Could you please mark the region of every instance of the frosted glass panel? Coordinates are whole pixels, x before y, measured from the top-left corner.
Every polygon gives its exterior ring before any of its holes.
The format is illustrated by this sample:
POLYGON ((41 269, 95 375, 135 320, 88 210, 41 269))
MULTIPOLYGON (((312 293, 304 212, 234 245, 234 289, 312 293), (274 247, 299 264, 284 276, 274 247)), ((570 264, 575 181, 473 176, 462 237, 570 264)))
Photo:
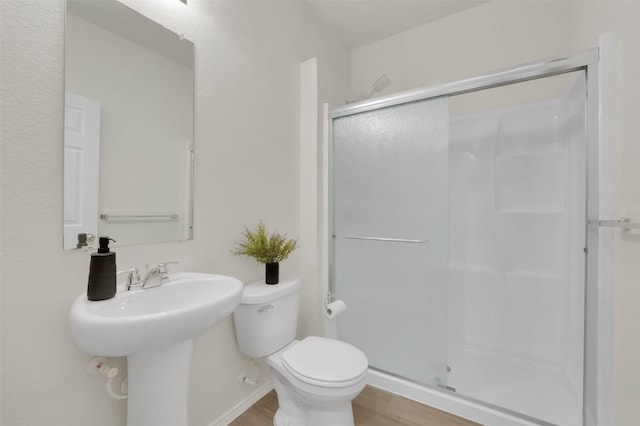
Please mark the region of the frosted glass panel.
POLYGON ((346 302, 348 309, 338 319, 338 337, 357 346, 366 353, 371 366, 411 380, 431 385, 446 385, 447 345, 448 194, 448 99, 444 97, 406 104, 334 119, 333 125, 333 261, 336 296, 346 302))

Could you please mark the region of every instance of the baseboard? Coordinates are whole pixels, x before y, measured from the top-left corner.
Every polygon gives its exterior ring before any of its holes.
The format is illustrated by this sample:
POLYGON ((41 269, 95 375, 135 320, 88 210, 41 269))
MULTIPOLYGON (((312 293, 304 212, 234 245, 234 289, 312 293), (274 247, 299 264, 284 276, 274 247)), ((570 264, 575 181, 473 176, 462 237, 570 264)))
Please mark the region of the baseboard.
POLYGON ((273 387, 270 381, 267 381, 261 385, 248 397, 239 403, 208 426, 227 426, 238 417, 259 400, 273 389, 273 387))

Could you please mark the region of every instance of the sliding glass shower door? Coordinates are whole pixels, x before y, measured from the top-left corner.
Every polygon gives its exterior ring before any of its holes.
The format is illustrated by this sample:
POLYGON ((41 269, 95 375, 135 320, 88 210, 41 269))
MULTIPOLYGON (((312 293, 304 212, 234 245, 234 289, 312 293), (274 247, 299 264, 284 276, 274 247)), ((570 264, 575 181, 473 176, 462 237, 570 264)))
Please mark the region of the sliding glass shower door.
POLYGON ((448 141, 449 121, 447 97, 439 97, 346 116, 332 119, 332 189, 333 253, 332 276, 336 297, 346 302, 348 308, 338 322, 338 338, 356 345, 367 354, 371 367, 432 386, 446 386, 447 364, 448 204, 448 141))

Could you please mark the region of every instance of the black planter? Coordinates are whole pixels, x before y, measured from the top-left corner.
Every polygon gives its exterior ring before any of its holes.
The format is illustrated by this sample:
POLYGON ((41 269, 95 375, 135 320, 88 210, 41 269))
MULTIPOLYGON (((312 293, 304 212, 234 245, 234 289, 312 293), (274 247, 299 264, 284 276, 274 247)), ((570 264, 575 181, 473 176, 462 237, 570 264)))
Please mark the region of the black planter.
POLYGON ((266 284, 278 284, 279 280, 279 262, 268 262, 265 264, 266 270, 266 275, 265 280, 266 284))

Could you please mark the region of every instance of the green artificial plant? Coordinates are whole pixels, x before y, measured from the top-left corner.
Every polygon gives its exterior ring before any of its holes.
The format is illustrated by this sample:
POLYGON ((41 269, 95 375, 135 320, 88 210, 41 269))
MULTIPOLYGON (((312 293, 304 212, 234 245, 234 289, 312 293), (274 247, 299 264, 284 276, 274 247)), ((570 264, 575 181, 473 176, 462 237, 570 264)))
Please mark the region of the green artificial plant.
POLYGON ((252 257, 261 263, 276 263, 286 259, 289 255, 292 252, 298 247, 297 240, 286 238, 286 234, 282 235, 276 232, 269 234, 264 223, 260 220, 255 230, 249 230, 245 225, 243 234, 244 240, 236 243, 237 249, 230 251, 236 255, 244 255, 252 257))

